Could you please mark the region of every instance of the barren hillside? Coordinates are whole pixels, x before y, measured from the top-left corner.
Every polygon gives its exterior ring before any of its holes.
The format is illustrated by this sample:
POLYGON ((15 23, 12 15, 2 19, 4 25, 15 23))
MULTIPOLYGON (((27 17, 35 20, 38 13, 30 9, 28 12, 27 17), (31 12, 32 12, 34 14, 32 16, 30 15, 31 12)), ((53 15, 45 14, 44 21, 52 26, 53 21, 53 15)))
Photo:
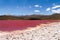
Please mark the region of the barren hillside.
POLYGON ((31 15, 19 16, 7 15, 3 15, 1 16, 0 14, 0 20, 60 20, 60 14, 56 13, 55 14, 49 15, 31 15))

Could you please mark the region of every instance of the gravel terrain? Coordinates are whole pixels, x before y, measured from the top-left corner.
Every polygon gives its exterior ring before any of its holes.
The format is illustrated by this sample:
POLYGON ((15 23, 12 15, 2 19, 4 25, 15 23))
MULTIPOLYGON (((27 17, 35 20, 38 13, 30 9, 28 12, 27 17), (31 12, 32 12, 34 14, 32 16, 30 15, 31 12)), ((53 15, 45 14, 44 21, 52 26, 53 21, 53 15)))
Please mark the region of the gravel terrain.
POLYGON ((0 31, 0 40, 60 40, 60 22, 52 22, 54 23, 49 23, 45 24, 37 25, 37 27, 25 29, 26 30, 18 30, 10 32, 4 32, 0 31))

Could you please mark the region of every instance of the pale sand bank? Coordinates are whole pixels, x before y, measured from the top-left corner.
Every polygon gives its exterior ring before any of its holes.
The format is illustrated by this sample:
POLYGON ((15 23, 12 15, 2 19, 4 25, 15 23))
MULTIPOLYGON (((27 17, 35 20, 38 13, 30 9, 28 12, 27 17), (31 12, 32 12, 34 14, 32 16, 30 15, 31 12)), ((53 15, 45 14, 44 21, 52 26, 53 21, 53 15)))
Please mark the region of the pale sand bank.
POLYGON ((31 28, 29 28, 25 30, 20 30, 22 31, 18 30, 10 32, 1 32, 0 30, 0 40, 60 40, 60 22, 52 22, 54 23, 49 23, 45 24, 37 25, 37 27, 31 28))

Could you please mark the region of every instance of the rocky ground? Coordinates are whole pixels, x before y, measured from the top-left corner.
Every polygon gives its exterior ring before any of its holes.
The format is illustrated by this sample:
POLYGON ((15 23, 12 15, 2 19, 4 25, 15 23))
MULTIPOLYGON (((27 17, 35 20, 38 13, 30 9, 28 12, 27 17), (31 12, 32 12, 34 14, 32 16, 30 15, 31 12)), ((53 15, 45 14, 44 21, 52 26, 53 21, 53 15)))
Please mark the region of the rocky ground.
POLYGON ((25 30, 20 30, 22 31, 18 30, 10 32, 4 32, 0 31, 0 40, 60 40, 60 22, 52 22, 54 23, 49 23, 45 24, 37 25, 37 27, 31 28, 29 28, 25 30))

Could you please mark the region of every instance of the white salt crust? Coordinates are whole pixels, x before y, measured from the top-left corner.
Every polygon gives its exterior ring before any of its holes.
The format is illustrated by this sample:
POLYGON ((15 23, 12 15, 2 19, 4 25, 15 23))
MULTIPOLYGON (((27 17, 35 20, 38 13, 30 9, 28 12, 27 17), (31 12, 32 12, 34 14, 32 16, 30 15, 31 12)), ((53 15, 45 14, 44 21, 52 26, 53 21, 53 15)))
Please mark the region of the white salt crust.
POLYGON ((31 28, 25 29, 27 30, 21 30, 23 31, 18 30, 10 32, 0 32, 0 40, 60 40, 60 22, 52 22, 54 23, 45 24, 37 25, 37 27, 31 28))

